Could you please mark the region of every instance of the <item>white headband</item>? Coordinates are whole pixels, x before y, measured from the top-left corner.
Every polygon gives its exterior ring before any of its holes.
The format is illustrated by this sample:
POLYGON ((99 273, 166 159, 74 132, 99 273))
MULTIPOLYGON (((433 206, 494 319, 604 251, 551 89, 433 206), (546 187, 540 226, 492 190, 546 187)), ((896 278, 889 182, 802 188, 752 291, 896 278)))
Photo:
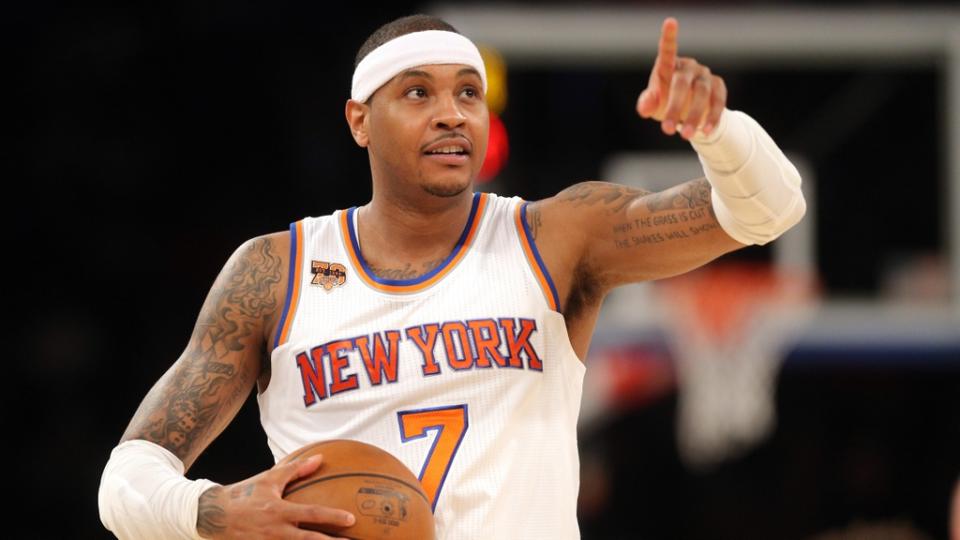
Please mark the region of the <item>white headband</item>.
POLYGON ((364 102, 379 88, 403 71, 421 65, 444 64, 464 64, 475 68, 481 76, 484 93, 487 89, 486 73, 482 58, 476 46, 467 38, 457 33, 446 31, 430 30, 407 34, 388 41, 371 52, 359 63, 353 75, 351 96, 353 100, 364 102))

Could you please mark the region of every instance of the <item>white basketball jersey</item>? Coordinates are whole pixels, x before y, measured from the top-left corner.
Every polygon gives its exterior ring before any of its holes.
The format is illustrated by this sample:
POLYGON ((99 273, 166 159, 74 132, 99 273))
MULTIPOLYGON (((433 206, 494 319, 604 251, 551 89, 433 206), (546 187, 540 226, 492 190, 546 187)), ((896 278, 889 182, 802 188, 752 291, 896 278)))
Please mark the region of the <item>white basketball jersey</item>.
POLYGON ((576 431, 585 368, 572 349, 553 285, 526 227, 526 204, 520 199, 475 193, 470 216, 456 247, 443 263, 427 274, 412 280, 379 279, 371 271, 360 254, 355 209, 338 211, 329 216, 306 218, 291 225, 291 275, 284 314, 272 354, 272 377, 267 389, 258 397, 262 422, 275 460, 303 446, 320 440, 353 439, 373 444, 395 455, 418 477, 434 509, 438 539, 499 538, 552 539, 580 538, 575 509, 580 479, 576 431))

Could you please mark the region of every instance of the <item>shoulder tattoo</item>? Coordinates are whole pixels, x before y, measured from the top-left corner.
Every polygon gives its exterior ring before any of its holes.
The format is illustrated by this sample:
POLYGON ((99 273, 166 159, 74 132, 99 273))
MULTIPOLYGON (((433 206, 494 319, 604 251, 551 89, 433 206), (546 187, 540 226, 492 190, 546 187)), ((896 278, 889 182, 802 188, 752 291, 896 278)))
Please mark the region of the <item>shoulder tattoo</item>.
POLYGON ((150 392, 131 423, 130 438, 143 438, 164 446, 183 460, 190 454, 195 444, 230 420, 221 416, 222 410, 229 404, 246 398, 258 370, 244 369, 242 362, 248 351, 258 360, 265 344, 257 331, 278 309, 275 290, 281 280, 281 258, 274 253, 271 240, 265 236, 250 241, 236 253, 216 281, 202 308, 187 349, 175 366, 150 392), (261 350, 245 351, 257 347, 261 350))

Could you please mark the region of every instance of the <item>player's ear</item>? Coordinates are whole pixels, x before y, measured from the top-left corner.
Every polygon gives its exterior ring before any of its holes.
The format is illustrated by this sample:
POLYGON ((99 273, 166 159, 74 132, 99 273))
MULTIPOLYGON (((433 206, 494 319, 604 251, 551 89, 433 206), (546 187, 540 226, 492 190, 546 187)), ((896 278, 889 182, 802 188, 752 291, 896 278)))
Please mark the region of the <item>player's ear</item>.
POLYGON ((352 99, 348 99, 346 103, 345 112, 346 119, 352 135, 359 147, 367 147, 369 143, 366 121, 370 110, 366 104, 356 101, 352 99))

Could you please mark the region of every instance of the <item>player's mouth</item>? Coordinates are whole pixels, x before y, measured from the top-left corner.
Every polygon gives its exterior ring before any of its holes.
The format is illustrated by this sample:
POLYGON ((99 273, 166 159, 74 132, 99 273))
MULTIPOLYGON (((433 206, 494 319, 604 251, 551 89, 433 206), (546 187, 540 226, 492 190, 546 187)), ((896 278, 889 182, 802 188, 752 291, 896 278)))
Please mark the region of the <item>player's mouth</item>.
POLYGON ((472 146, 466 138, 458 137, 453 138, 445 138, 430 144, 424 148, 423 153, 429 160, 446 165, 462 165, 469 162, 472 146))

